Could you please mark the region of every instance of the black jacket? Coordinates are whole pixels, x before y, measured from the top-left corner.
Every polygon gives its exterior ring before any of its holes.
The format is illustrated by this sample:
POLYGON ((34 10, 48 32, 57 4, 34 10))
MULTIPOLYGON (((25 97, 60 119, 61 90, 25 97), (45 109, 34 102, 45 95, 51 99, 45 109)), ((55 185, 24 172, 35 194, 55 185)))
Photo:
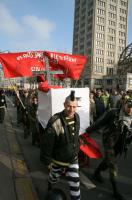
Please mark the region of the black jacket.
MULTIPOLYGON (((101 117, 92 125, 86 129, 86 131, 87 133, 94 132, 98 131, 100 129, 103 134, 103 144, 105 149, 108 150, 114 148, 115 150, 115 147, 117 151, 121 153, 126 150, 127 146, 127 144, 131 142, 130 140, 131 140, 132 135, 130 131, 129 130, 130 127, 125 127, 127 126, 123 124, 125 123, 120 119, 120 115, 121 111, 118 109, 111 109, 111 110, 107 112, 101 117), (129 142, 127 141, 129 136, 130 139, 129 142)), ((122 116, 123 114, 126 118, 128 117, 131 123, 131 116, 124 115, 126 114, 122 112, 122 116)))
POLYGON ((78 140, 80 125, 80 119, 77 113, 75 115, 75 135, 73 136, 72 137, 68 129, 67 122, 64 116, 64 111, 62 112, 58 113, 51 117, 49 121, 42 137, 41 146, 41 152, 40 156, 41 162, 42 160, 45 165, 49 165, 52 161, 53 159, 61 162, 70 163, 78 156, 79 146, 79 140, 78 140))

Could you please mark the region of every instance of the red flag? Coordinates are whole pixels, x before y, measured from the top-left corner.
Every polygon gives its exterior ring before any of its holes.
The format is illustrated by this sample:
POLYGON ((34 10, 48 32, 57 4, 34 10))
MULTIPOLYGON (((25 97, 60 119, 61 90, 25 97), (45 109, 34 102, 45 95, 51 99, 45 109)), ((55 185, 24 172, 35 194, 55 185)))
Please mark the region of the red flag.
POLYGON ((80 138, 80 150, 86 155, 90 158, 101 158, 102 156, 102 154, 99 147, 95 141, 91 138, 90 137, 88 134, 85 133, 81 135, 80 138))
POLYGON ((63 88, 61 86, 53 85, 48 85, 48 81, 46 81, 41 83, 40 83, 38 88, 39 90, 44 92, 48 92, 51 88, 56 89, 63 88))
POLYGON ((0 54, 0 60, 3 68, 4 74, 4 75, 6 78, 23 77, 28 77, 33 76, 32 71, 37 71, 44 70, 45 64, 43 61, 43 51, 31 51, 27 52, 11 53, 4 53, 0 54))
POLYGON ((75 80, 79 79, 87 59, 83 56, 67 54, 54 52, 44 51, 30 51, 28 52, 8 53, 4 53, 0 54, 0 61, 2 65, 4 73, 5 78, 24 77, 28 76, 27 77, 33 76, 32 71, 40 71, 45 70, 45 60, 44 56, 47 56, 49 59, 49 64, 51 68, 50 70, 61 70, 65 73, 62 75, 57 75, 55 76, 61 79, 67 78, 71 78, 75 80))
POLYGON ((68 54, 55 52, 45 51, 44 54, 45 55, 49 58, 49 64, 51 68, 51 70, 62 70, 64 74, 58 75, 60 74, 55 75, 55 77, 56 77, 62 80, 62 79, 67 78, 72 78, 74 80, 78 80, 80 77, 81 73, 84 68, 85 62, 86 64, 87 58, 85 56, 75 55, 68 54))

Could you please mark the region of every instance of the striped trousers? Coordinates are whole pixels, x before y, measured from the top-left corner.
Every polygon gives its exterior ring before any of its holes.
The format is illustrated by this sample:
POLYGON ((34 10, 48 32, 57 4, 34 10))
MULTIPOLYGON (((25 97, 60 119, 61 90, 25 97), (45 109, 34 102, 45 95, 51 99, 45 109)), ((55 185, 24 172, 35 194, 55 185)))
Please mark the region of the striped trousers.
POLYGON ((69 185, 70 191, 71 200, 80 200, 80 185, 79 170, 79 166, 77 160, 75 163, 69 164, 69 166, 64 167, 56 164, 54 163, 52 164, 49 175, 49 181, 52 185, 53 184, 59 181, 60 177, 64 172, 67 179, 69 185))

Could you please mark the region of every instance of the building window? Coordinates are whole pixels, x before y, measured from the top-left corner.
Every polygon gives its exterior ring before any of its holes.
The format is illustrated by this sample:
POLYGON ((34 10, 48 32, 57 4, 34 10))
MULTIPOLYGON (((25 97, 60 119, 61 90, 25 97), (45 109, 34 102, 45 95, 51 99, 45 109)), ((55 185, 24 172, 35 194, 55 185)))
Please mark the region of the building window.
POLYGON ((104 31, 104 26, 102 25, 98 25, 97 23, 97 30, 102 31, 104 31))
POLYGON ((97 16, 97 22, 102 23, 106 22, 105 21, 105 19, 103 17, 97 16))
POLYGON ((107 68, 107 75, 113 75, 114 69, 112 68, 107 68))
POLYGON ((95 68, 95 72, 98 73, 102 73, 103 71, 103 67, 101 66, 96 65, 95 68))
POLYGON ((95 85, 102 85, 102 79, 95 79, 95 85))
POLYGON ((101 15, 105 15, 105 10, 99 9, 98 7, 97 12, 97 13, 101 15))
POLYGON ((115 11, 116 11, 116 6, 110 4, 110 10, 115 11))
POLYGON ((107 79, 107 85, 112 85, 113 84, 113 80, 111 79, 107 79))
POLYGON ((121 1, 121 5, 126 7, 127 6, 127 2, 121 0, 120 3, 121 1))
POLYGON ((104 34, 102 33, 96 33, 96 38, 99 39, 104 39, 104 34))
POLYGON ((104 7, 105 7, 105 2, 100 0, 98 0, 98 5, 104 7))

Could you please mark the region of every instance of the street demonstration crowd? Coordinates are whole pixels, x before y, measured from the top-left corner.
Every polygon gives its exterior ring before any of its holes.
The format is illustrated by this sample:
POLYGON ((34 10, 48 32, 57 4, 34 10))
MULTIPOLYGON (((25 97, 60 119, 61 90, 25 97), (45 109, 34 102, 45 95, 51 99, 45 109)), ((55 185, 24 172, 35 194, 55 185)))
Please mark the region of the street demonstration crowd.
MULTIPOLYGON (((72 200, 81 200, 79 173, 78 171, 79 167, 78 163, 79 139, 80 120, 77 110, 78 103, 76 98, 75 91, 71 91, 71 94, 65 99, 64 106, 64 110, 59 113, 57 113, 50 118, 46 128, 44 129, 38 121, 38 94, 37 90, 19 90, 16 92, 0 90, 0 91, 0 123, 3 123, 5 112, 5 107, 7 107, 5 96, 9 97, 13 92, 13 102, 17 110, 17 121, 18 127, 21 123, 23 126, 25 140, 32 133, 32 145, 36 145, 40 147, 40 160, 49 168, 48 191, 48 195, 47 199, 56 199, 57 195, 61 195, 59 199, 66 199, 66 197, 62 191, 57 191, 53 190, 53 186, 64 172, 67 178, 70 190, 70 195, 72 200)), ((107 169, 109 170, 110 181, 112 185, 114 198, 117 200, 125 200, 125 198, 118 189, 116 180, 117 174, 116 157, 120 154, 127 153, 128 146, 132 141, 132 91, 120 91, 113 90, 111 93, 106 90, 94 89, 90 92, 89 98, 90 108, 90 126, 86 128, 86 133, 89 134, 95 131, 102 130, 102 139, 104 147, 104 156, 102 161, 95 171, 94 173, 94 177, 98 182, 103 182, 103 178, 101 172, 107 169)))

